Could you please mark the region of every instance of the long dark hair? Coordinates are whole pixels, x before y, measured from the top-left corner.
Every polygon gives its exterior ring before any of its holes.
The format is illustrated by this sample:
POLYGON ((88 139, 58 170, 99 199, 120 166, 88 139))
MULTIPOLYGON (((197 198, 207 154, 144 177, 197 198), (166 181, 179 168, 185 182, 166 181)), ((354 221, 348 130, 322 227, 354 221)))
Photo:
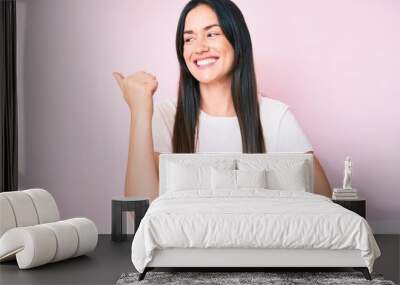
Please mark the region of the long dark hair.
POLYGON ((218 18, 220 26, 224 34, 234 49, 234 61, 231 73, 232 79, 231 87, 233 103, 238 120, 240 128, 242 140, 242 151, 245 153, 262 153, 266 152, 260 116, 257 89, 256 78, 254 68, 252 45, 250 35, 242 13, 236 5, 230 0, 192 0, 185 5, 181 13, 178 23, 176 35, 176 49, 180 67, 180 74, 178 90, 178 97, 172 141, 173 149, 173 153, 194 153, 196 148, 196 144, 198 133, 198 119, 200 111, 200 97, 199 82, 192 75, 186 65, 183 55, 184 40, 183 35, 186 16, 195 7, 200 4, 205 4, 214 10, 218 18))

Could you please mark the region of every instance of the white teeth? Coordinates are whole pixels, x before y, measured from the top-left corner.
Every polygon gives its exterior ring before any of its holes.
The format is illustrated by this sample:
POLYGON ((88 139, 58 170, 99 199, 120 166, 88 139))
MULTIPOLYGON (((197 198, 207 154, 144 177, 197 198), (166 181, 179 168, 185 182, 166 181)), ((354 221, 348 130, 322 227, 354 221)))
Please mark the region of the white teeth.
POLYGON ((212 63, 216 62, 218 60, 215 58, 209 58, 202 60, 198 60, 197 63, 197 65, 202 66, 212 63))

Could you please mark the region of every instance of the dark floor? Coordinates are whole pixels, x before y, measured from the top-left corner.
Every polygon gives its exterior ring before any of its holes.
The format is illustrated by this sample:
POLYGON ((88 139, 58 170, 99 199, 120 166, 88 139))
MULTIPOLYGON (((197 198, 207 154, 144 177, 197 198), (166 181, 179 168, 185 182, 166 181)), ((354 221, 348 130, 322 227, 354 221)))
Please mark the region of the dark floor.
MULTIPOLYGON (((130 258, 131 238, 124 242, 118 243, 111 241, 110 235, 99 235, 99 241, 96 250, 88 255, 45 265, 40 267, 26 270, 19 270, 15 261, 0 264, 0 285, 13 284, 115 284, 121 274, 125 272, 135 271, 130 258)), ((374 272, 384 274, 385 278, 393 281, 398 284, 400 275, 400 235, 376 235, 375 237, 379 245, 383 255, 375 262, 374 272)))

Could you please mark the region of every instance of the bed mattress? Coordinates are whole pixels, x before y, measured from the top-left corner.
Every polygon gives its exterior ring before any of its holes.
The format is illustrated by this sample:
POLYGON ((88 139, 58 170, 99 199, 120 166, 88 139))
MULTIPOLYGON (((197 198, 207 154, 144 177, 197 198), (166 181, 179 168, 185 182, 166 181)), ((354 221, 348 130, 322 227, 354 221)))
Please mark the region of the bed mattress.
POLYGON ((193 190, 171 192, 163 194, 152 202, 133 239, 131 257, 135 267, 140 273, 150 263, 156 254, 169 249, 262 249, 337 250, 357 250, 371 273, 374 260, 380 256, 380 252, 367 221, 360 216, 334 203, 327 197, 313 193, 294 191, 255 189, 242 189, 238 191, 231 191, 227 189, 216 192, 193 190))

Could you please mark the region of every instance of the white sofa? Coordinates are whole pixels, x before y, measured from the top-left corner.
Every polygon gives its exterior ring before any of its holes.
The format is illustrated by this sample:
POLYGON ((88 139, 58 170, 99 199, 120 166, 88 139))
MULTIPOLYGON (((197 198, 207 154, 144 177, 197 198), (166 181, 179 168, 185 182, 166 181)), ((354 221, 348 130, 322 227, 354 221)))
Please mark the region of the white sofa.
POLYGON ((47 191, 43 189, 27 189, 29 190, 5 192, 0 193, 0 262, 12 260, 16 259, 20 269, 26 269, 83 255, 95 249, 98 239, 98 231, 96 225, 90 220, 86 218, 75 218, 64 220, 60 220, 59 210, 55 201, 51 194, 47 191))

